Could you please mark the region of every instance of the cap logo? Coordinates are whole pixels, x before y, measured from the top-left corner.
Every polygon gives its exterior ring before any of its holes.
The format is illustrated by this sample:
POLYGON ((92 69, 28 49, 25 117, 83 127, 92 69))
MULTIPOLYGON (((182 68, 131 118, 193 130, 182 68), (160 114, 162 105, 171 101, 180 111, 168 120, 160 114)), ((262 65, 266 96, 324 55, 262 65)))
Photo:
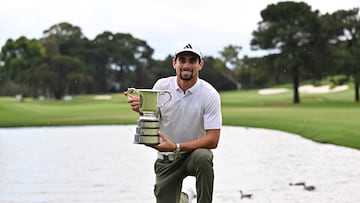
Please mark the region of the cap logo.
POLYGON ((192 49, 192 46, 189 44, 188 44, 183 48, 186 49, 192 49))

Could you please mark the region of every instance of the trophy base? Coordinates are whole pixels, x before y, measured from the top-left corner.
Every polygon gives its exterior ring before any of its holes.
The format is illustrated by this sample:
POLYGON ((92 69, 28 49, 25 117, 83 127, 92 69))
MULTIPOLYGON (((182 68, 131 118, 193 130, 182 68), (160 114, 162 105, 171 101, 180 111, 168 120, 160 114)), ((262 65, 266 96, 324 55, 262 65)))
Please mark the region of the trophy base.
POLYGON ((159 128, 159 122, 156 118, 156 120, 150 120, 146 119, 142 118, 144 119, 139 119, 138 122, 138 127, 143 128, 159 128))
POLYGON ((159 128, 143 128, 137 127, 136 130, 136 134, 138 135, 153 136, 158 136, 159 130, 159 128))
POLYGON ((143 135, 135 134, 134 141, 135 144, 142 144, 149 145, 151 146, 156 145, 160 143, 160 137, 157 135, 143 135))

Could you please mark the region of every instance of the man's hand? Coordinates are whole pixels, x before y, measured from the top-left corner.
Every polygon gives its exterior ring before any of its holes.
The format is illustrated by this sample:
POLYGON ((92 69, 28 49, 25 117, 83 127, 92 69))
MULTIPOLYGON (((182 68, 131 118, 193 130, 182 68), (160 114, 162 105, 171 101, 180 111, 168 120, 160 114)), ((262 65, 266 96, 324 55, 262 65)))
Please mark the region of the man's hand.
POLYGON ((129 94, 126 93, 128 92, 124 92, 124 95, 127 96, 128 100, 128 102, 130 105, 133 111, 140 113, 140 99, 137 97, 135 97, 129 94))
POLYGON ((167 139, 165 135, 160 132, 159 131, 159 135, 162 140, 163 141, 159 144, 154 146, 151 146, 159 151, 164 152, 171 152, 175 151, 176 147, 176 144, 172 142, 168 139, 167 139))

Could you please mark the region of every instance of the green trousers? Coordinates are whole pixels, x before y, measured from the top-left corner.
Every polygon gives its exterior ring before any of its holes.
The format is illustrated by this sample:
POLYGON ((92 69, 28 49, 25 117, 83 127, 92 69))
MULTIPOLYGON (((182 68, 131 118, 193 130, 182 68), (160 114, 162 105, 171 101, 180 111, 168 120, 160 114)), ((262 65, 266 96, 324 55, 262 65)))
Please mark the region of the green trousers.
POLYGON ((183 155, 175 161, 169 161, 157 159, 154 166, 156 177, 156 181, 154 191, 157 201, 157 203, 179 203, 183 179, 188 176, 196 176, 196 181, 197 203, 212 203, 213 187, 214 178, 213 163, 213 153, 208 149, 201 149, 203 148, 194 150, 190 153, 183 155))

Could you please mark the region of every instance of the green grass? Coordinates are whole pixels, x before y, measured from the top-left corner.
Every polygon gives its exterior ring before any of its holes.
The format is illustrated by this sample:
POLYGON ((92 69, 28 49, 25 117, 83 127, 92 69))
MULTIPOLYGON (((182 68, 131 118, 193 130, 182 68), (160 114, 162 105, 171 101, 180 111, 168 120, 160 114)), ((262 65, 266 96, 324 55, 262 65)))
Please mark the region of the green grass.
POLYGON ((353 93, 351 89, 340 93, 318 94, 301 94, 301 104, 296 105, 292 104, 292 93, 285 93, 274 95, 259 95, 256 91, 234 92, 226 92, 222 93, 224 121, 225 125, 243 126, 276 129, 289 132, 294 133, 318 142, 335 144, 360 149, 360 104, 354 102, 353 93))
MULTIPOLYGON (((354 93, 352 89, 343 92, 324 94, 300 94, 301 98, 301 104, 296 105, 292 104, 292 92, 272 95, 260 95, 255 91, 230 91, 221 93, 222 103, 223 121, 223 125, 242 126, 275 129, 294 133, 315 141, 323 143, 330 143, 353 148, 360 149, 360 104, 354 102, 354 93)), ((0 97, 0 127, 43 126, 74 125, 128 124, 136 124, 137 114, 131 111, 126 101, 126 97, 121 94, 113 94, 111 100, 94 100, 94 95, 88 95, 74 96, 72 101, 39 101, 30 99, 26 99, 23 103, 16 101, 15 98, 5 97, 0 97)))
POLYGON ((136 119, 136 114, 132 113, 123 95, 117 94, 119 95, 112 95, 113 99, 109 100, 94 100, 94 95, 76 96, 70 101, 55 101, 51 100, 47 101, 39 101, 30 99, 26 99, 23 103, 19 102, 12 98, 6 97, 2 97, 0 100, 0 127, 40 126, 76 125, 114 124, 133 124, 136 119))

